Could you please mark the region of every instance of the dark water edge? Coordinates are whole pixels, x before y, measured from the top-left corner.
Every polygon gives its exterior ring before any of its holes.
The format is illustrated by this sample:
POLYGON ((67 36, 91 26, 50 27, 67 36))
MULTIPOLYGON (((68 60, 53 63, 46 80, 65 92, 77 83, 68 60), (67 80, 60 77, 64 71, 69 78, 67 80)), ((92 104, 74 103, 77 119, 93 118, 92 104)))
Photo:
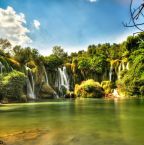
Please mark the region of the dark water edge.
POLYGON ((143 145, 144 139, 143 137, 144 133, 144 129, 143 125, 144 119, 144 99, 131 99, 123 100, 115 99, 111 100, 97 99, 82 99, 70 100, 66 100, 49 100, 49 102, 40 102, 13 104, 1 105, 0 110, 0 140, 4 141, 8 145, 33 145, 31 144, 40 145, 139 145, 137 144, 143 145))

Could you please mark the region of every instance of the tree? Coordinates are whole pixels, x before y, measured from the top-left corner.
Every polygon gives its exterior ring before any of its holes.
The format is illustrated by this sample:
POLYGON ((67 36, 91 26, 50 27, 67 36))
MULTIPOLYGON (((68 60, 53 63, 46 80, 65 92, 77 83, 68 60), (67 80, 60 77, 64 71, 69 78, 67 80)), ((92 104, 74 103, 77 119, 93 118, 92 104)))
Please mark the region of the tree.
POLYGON ((38 51, 38 50, 30 48, 30 47, 23 48, 20 46, 15 46, 13 49, 14 53, 14 57, 17 61, 23 65, 24 65, 29 62, 32 61, 38 61, 40 57, 40 55, 38 51))
POLYGON ((6 50, 4 49, 10 49, 11 47, 11 43, 6 39, 2 39, 1 37, 0 42, 0 49, 6 50))
POLYGON ((130 20, 128 24, 127 23, 123 23, 124 26, 127 27, 133 27, 137 28, 140 32, 144 32, 144 29, 140 26, 143 26, 144 24, 144 22, 140 21, 142 20, 140 19, 144 17, 143 13, 144 9, 144 2, 141 1, 138 7, 136 8, 133 7, 133 6, 136 1, 137 0, 131 0, 130 3, 130 20))
POLYGON ((43 62, 46 67, 50 70, 53 70, 57 68, 63 64, 63 59, 62 59, 55 55, 49 55, 51 56, 43 57, 43 62))
POLYGON ((97 74, 101 74, 105 71, 104 70, 107 66, 106 67, 107 62, 106 61, 106 57, 103 55, 100 54, 95 56, 91 59, 90 63, 91 71, 96 72, 97 74))
POLYGON ((64 58, 67 57, 67 53, 63 51, 65 50, 62 48, 60 47, 62 46, 54 46, 52 51, 53 53, 53 55, 55 55, 60 58, 64 58))

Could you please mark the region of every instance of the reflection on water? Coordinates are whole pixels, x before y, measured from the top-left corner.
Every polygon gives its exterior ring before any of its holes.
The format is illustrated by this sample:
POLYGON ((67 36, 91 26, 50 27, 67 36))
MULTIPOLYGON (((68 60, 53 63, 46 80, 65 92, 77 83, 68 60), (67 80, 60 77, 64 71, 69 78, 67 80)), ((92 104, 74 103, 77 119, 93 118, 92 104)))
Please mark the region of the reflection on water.
POLYGON ((5 142, 9 145, 143 145, 144 139, 144 125, 143 127, 144 119, 144 104, 143 100, 105 100, 99 100, 85 99, 83 100, 79 100, 71 101, 40 103, 20 104, 6 105, 0 107, 0 140, 5 142))

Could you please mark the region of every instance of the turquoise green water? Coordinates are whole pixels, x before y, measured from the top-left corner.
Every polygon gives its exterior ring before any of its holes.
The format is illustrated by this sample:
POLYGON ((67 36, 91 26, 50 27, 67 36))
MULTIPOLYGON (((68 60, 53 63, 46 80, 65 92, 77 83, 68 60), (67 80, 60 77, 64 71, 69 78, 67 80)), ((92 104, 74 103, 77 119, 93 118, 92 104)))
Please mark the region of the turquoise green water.
POLYGON ((117 100, 113 101, 103 100, 76 100, 74 101, 62 101, 42 103, 19 104, 7 105, 0 107, 0 140, 4 141, 8 145, 144 145, 144 104, 143 100, 117 100))

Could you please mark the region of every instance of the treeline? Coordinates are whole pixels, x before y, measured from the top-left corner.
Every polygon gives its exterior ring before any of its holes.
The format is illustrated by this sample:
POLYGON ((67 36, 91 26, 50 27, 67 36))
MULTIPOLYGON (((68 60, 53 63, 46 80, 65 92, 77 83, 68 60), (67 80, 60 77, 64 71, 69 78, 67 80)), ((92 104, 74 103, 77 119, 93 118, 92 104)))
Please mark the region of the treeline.
MULTIPOLYGON (((69 56, 64 50, 64 49, 59 46, 54 46, 52 54, 47 56, 43 56, 35 49, 29 47, 23 48, 19 46, 12 47, 9 41, 4 39, 0 39, 0 62, 6 67, 2 69, 2 64, 0 70, 7 74, 13 70, 13 69, 21 72, 25 72, 25 66, 29 66, 35 74, 37 82, 40 82, 41 74, 42 66, 45 65, 47 72, 51 72, 64 65, 67 67, 68 72, 70 79, 72 79, 72 90, 76 84, 80 84, 83 80, 92 79, 99 82, 105 80, 109 81, 109 76, 110 68, 113 67, 113 75, 115 75, 112 80, 113 85, 113 89, 117 87, 119 91, 124 93, 125 95, 136 96, 144 96, 144 33, 139 34, 134 36, 129 36, 126 41, 120 44, 112 44, 108 43, 95 45, 90 45, 86 51, 82 50, 82 51, 71 53, 69 56), (123 70, 120 75, 120 80, 116 73, 117 66, 122 62, 128 62, 130 66, 128 70, 123 70)), ((3 74, 1 72, 1 80, 3 74)))

